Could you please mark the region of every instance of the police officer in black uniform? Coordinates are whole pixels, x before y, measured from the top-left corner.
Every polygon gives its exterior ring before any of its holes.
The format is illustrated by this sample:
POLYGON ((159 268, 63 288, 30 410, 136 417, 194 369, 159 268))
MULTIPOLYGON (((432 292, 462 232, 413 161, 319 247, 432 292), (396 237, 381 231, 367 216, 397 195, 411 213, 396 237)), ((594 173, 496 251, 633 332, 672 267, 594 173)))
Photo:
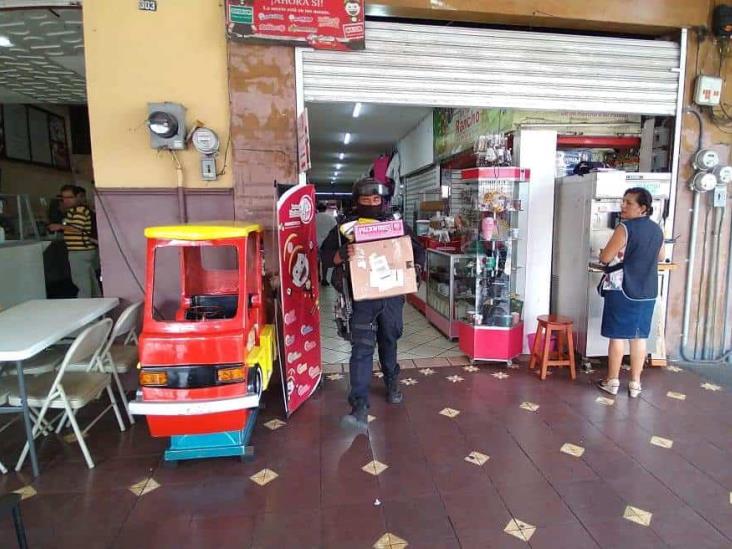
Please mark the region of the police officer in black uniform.
MULTIPOLYGON (((404 295, 379 299, 352 302, 352 315, 350 319, 350 336, 352 347, 350 362, 350 393, 348 399, 353 411, 342 419, 342 425, 364 431, 367 427, 368 393, 372 371, 374 350, 378 342, 378 354, 386 390, 386 400, 392 404, 399 404, 404 400, 397 381, 400 369, 397 360, 397 342, 403 331, 403 317, 404 295)), ((368 178, 359 180, 354 184, 352 192, 355 214, 345 219, 343 223, 362 218, 383 221, 393 219, 390 209, 391 192, 388 186, 376 180, 368 178)), ((341 234, 339 225, 332 230, 322 244, 321 251, 324 266, 333 266, 332 282, 337 291, 343 292, 344 288, 350 292, 350 274, 343 264, 347 262, 353 251, 352 244, 341 234)), ((425 260, 424 249, 405 224, 405 234, 411 236, 414 258, 418 276, 425 260)))

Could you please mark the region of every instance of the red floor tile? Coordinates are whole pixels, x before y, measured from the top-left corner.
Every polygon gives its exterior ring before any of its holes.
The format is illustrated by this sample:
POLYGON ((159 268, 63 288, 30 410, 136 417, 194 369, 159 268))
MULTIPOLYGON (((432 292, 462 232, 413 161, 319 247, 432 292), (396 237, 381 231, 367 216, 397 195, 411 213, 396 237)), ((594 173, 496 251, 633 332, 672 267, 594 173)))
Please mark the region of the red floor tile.
POLYGON ((381 506, 376 506, 372 503, 366 504, 346 505, 322 509, 322 542, 325 547, 372 547, 387 531, 381 506))
POLYGON ((419 547, 431 544, 436 547, 440 542, 457 542, 446 508, 438 495, 424 497, 409 499, 388 500, 383 503, 383 510, 387 530, 405 540, 414 547, 419 547))
MULTIPOLYGON (((598 403, 591 376, 581 375, 572 384, 559 372, 543 383, 524 367, 512 371, 496 365, 482 365, 478 372, 467 372, 460 366, 439 368, 429 377, 415 369, 403 372, 419 382, 404 389, 405 404, 393 407, 385 402, 380 379, 372 379, 369 437, 341 430, 339 417, 347 411, 347 380, 330 381, 280 429, 270 432, 262 423, 281 416, 281 395, 270 391, 253 438, 255 460, 218 459, 182 462, 175 468, 164 467, 160 457, 168 441, 150 438, 142 421, 122 434, 108 417, 98 424, 87 439, 98 467, 88 471, 77 446, 51 436, 39 441, 43 475, 38 479, 12 473, 0 478, 0 489, 13 490, 30 484, 38 494, 22 502, 31 547, 46 547, 370 547, 388 531, 408 541, 411 547, 659 547, 732 547, 732 506, 728 503, 732 480, 732 420, 727 420, 732 395, 700 390, 700 379, 691 373, 646 372, 642 399, 632 400, 621 392, 610 407, 598 403), (537 527, 528 544, 503 532, 512 517, 537 527), (650 527, 643 527, 621 518, 628 504, 653 513, 650 527), (128 486, 151 477, 161 486, 141 497, 129 491, 128 486), (264 468, 273 469, 279 476, 263 487, 248 478, 264 468), (360 468, 375 458, 389 467, 374 477, 360 468), (566 441, 586 449, 580 459, 558 451, 566 441), (665 450, 649 444, 653 434, 673 439, 674 447, 665 450), (481 467, 464 460, 474 450, 490 457, 481 467), (671 389, 687 394, 686 401, 673 401, 665 395, 671 389), (461 412, 453 419, 438 414, 446 406, 461 412), (540 405, 535 413, 519 408, 526 401, 540 405), (462 376, 462 383, 450 383, 447 376, 462 376), (509 378, 493 377, 500 371, 509 378)), ((2 434, 0 454, 8 465, 23 434, 13 427, 2 434)), ((12 527, 0 521, 0 546, 14 546, 12 527)))
MULTIPOLYGON (((310 548, 322 546, 321 510, 293 511, 285 513, 270 513, 256 516, 254 522, 254 529, 252 547, 277 549, 282 548, 310 548)), ((244 543, 237 546, 244 547, 244 543)))

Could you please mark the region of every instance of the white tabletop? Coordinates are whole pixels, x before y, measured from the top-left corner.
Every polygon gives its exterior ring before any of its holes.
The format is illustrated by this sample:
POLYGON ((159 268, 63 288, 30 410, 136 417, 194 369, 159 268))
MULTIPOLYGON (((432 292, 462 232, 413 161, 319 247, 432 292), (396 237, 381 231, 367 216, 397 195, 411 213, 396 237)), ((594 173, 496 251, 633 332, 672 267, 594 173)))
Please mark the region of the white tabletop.
POLYGON ((76 331, 115 308, 119 302, 118 298, 91 298, 89 299, 62 299, 30 300, 0 312, 0 361, 11 361, 24 360, 32 357, 44 349, 76 331))

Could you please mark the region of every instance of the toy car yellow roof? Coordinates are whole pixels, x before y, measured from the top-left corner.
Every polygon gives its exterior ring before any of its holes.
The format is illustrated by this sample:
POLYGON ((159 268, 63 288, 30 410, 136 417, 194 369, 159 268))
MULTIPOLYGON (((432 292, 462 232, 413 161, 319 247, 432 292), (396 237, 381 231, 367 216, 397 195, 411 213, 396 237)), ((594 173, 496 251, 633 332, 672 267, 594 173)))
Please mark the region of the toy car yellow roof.
POLYGON ((262 225, 235 221, 213 221, 211 222, 206 222, 177 225, 146 227, 144 231, 144 237, 165 240, 188 240, 192 241, 247 237, 251 232, 258 232, 262 231, 262 225))

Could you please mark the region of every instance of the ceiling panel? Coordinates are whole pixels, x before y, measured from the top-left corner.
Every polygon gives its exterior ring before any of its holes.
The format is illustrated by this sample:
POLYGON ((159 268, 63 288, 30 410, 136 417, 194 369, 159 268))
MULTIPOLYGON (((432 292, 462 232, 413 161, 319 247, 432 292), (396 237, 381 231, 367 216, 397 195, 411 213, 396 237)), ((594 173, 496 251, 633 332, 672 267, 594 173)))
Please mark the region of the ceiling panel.
POLYGON ((4 102, 59 103, 86 103, 82 14, 80 9, 39 9, 0 10, 0 36, 9 39, 13 45, 9 47, 0 47, 0 90, 4 90, 0 98, 4 102))
POLYGON ((431 108, 368 104, 363 104, 359 118, 352 118, 354 104, 344 103, 307 103, 310 132, 311 160, 312 167, 308 174, 308 179, 317 184, 329 184, 338 164, 342 165, 339 176, 335 178, 336 184, 350 184, 367 172, 376 157, 383 153, 389 153, 394 149, 398 141, 419 124, 421 120, 431 112, 431 108), (353 136, 348 146, 343 144, 344 136, 348 131, 353 136), (344 159, 340 160, 338 155, 344 152, 344 159))

